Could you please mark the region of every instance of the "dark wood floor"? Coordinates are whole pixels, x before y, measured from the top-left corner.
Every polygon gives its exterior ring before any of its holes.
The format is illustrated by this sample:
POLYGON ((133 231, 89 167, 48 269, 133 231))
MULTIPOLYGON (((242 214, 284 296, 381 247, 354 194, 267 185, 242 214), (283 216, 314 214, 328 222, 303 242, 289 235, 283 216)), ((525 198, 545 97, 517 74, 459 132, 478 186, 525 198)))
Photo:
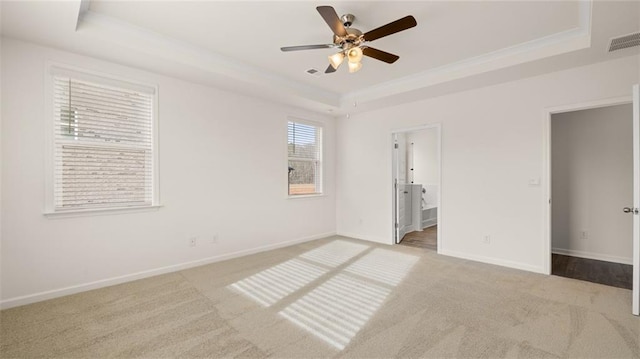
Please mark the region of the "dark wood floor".
POLYGON ((414 247, 437 251, 437 226, 432 226, 421 231, 417 231, 411 232, 406 234, 400 243, 402 245, 414 247))
POLYGON ((632 289, 632 270, 633 266, 629 265, 603 261, 581 258, 555 254, 552 254, 552 274, 564 277, 582 280, 627 289, 632 289))

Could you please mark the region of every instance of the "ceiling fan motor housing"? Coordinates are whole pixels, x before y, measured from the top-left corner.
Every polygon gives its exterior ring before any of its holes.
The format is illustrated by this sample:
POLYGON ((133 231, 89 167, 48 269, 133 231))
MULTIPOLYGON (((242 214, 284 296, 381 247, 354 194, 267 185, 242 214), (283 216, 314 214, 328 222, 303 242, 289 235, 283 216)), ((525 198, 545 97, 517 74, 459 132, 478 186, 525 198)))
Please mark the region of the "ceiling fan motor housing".
POLYGON ((347 36, 341 37, 334 35, 333 40, 334 44, 338 45, 344 49, 359 45, 363 42, 361 37, 362 33, 359 29, 349 28, 345 30, 347 30, 347 36))
POLYGON ((340 19, 345 27, 347 34, 345 37, 334 35, 333 40, 334 44, 341 46, 345 50, 346 50, 355 46, 359 46, 363 41, 362 36, 363 32, 358 29, 349 27, 353 24, 355 19, 355 15, 351 14, 343 14, 340 19))
POLYGON ((343 14, 340 19, 346 28, 350 27, 353 23, 355 19, 355 16, 352 14, 343 14))

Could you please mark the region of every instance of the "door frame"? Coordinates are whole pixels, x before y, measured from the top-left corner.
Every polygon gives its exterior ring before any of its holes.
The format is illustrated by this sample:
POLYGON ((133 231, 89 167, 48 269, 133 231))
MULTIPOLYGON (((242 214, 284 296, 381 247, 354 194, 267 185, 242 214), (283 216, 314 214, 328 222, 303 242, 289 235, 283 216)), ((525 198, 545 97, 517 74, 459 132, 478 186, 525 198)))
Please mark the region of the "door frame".
POLYGON ((552 221, 551 202, 552 198, 551 185, 551 125, 552 115, 556 114, 614 106, 633 103, 632 96, 625 96, 592 101, 545 108, 544 111, 543 136, 543 177, 544 189, 542 197, 544 225, 543 256, 543 272, 550 275, 552 269, 551 265, 552 249, 552 221))
POLYGON ((442 202, 443 204, 442 195, 443 178, 442 163, 442 127, 441 123, 432 123, 417 126, 395 129, 392 130, 389 137, 391 146, 390 145, 392 159, 391 161, 390 190, 391 196, 390 200, 391 204, 391 238, 389 243, 396 245, 396 230, 395 226, 396 220, 396 205, 395 198, 396 194, 395 183, 395 172, 397 163, 394 159, 395 154, 394 141, 394 136, 401 133, 414 132, 429 129, 436 129, 437 166, 439 171, 438 183, 439 182, 438 188, 437 229, 437 253, 441 254, 443 240, 442 233, 442 202))
POLYGON ((632 314, 640 317, 640 237, 640 219, 636 211, 640 205, 640 176, 640 158, 638 158, 640 142, 640 84, 635 84, 632 91, 633 111, 633 142, 634 162, 633 166, 634 176, 634 192, 633 205, 635 209, 633 224, 634 228, 633 230, 634 234, 632 251, 633 249, 632 288, 632 314))

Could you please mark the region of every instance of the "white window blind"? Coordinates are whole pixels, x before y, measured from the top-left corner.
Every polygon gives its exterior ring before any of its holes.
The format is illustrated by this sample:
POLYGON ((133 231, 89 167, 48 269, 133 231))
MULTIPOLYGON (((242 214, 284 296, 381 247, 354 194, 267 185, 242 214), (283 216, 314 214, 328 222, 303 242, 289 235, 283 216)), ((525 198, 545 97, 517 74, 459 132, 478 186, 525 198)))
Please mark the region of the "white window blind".
POLYGON ((301 123, 288 121, 288 191, 289 195, 299 195, 322 194, 322 128, 317 126, 301 123))
POLYGON ((54 130, 53 205, 55 211, 118 207, 153 206, 154 177, 154 138, 153 134, 154 94, 78 79, 70 76, 54 75, 53 80, 54 130))

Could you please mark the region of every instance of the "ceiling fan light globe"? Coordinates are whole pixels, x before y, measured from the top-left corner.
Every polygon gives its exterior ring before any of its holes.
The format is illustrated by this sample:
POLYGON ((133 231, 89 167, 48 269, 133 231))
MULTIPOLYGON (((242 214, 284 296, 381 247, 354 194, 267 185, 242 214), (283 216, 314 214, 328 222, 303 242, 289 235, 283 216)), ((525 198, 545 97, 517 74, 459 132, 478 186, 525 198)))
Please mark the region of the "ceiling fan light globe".
POLYGON ((350 62, 348 63, 349 73, 354 73, 358 71, 362 68, 362 63, 360 62, 350 62))
POLYGON ((336 69, 340 66, 343 61, 345 56, 343 52, 339 52, 328 57, 331 65, 334 69, 336 69))
POLYGON ((350 63, 360 63, 360 60, 361 62, 363 56, 363 52, 361 48, 359 47, 353 47, 347 51, 347 55, 350 63))

